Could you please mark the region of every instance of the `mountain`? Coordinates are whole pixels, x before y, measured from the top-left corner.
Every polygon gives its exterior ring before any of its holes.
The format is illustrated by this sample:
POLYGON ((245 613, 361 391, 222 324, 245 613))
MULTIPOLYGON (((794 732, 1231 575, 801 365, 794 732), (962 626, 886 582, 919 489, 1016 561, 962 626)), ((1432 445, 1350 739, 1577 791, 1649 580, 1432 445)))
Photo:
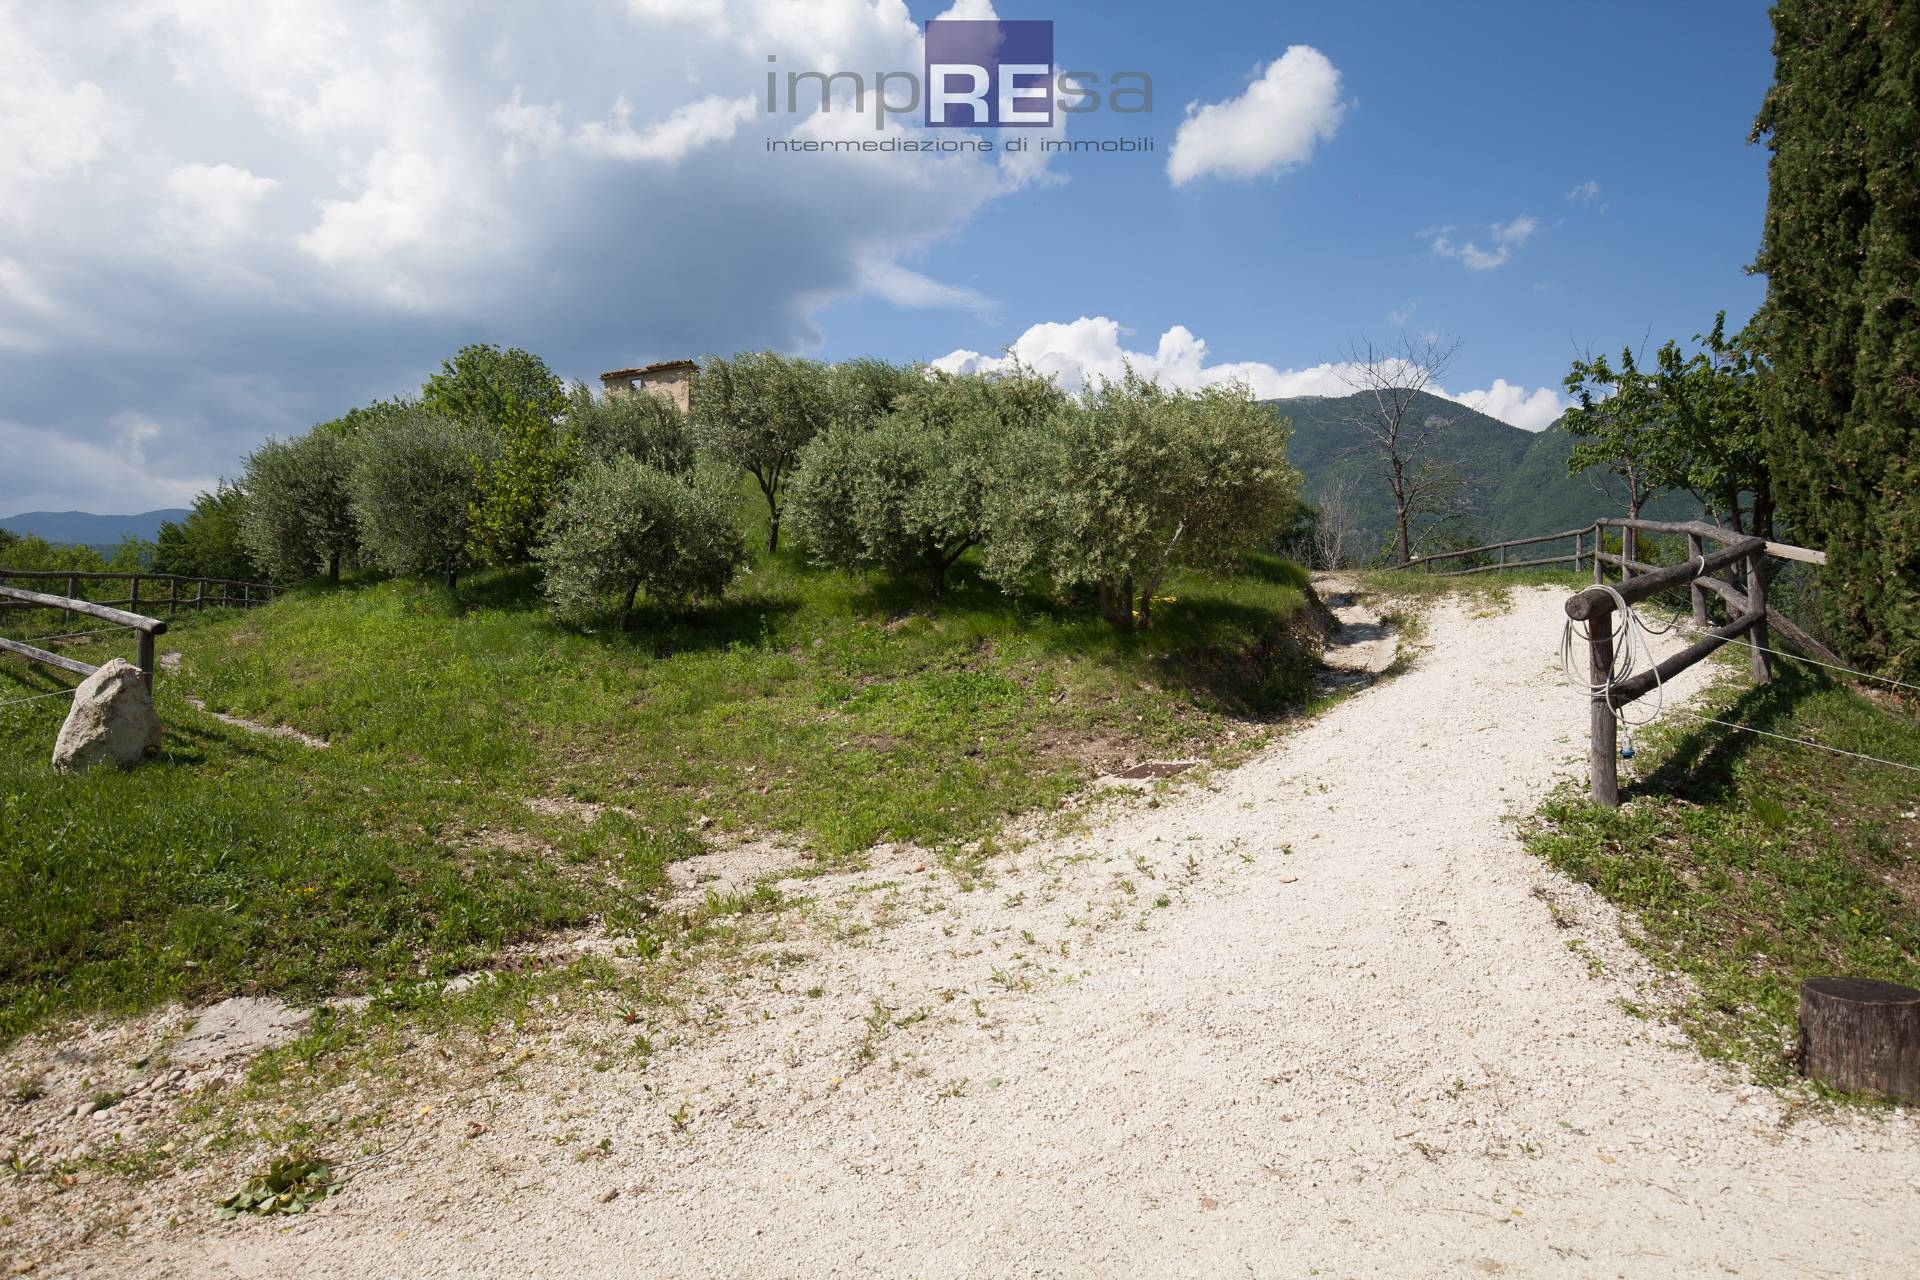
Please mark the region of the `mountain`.
POLYGON ((132 515, 105 515, 76 511, 54 512, 34 511, 0 519, 0 526, 25 536, 39 537, 50 543, 112 547, 128 536, 151 541, 155 539, 163 522, 182 520, 191 513, 185 509, 161 509, 132 515))
MULTIPOLYGON (((1434 456, 1458 469, 1466 515, 1455 531, 1466 545, 1558 532, 1588 524, 1599 515, 1625 515, 1620 499, 1608 496, 1586 476, 1567 476, 1566 463, 1575 443, 1557 421, 1540 433, 1525 431, 1451 401, 1421 393, 1412 411, 1421 418, 1442 416, 1455 424, 1440 438, 1434 456)), ((1344 484, 1347 517, 1360 533, 1354 544, 1365 555, 1384 544, 1394 528, 1391 494, 1376 461, 1360 447, 1364 437, 1350 424, 1367 407, 1364 396, 1344 397, 1297 397, 1267 401, 1276 413, 1292 420, 1289 459, 1306 475, 1309 501, 1323 506, 1332 492, 1344 484)), ((1699 516, 1698 504, 1688 493, 1662 495, 1643 512, 1648 518, 1685 520, 1699 516)))

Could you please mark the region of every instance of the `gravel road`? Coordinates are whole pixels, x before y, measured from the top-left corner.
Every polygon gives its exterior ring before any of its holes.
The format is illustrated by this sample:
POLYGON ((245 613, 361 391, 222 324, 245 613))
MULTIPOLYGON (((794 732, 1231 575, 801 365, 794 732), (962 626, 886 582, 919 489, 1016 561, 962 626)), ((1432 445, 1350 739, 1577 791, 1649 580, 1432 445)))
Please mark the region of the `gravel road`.
POLYGON ((980 888, 905 854, 859 873, 787 881, 785 891, 810 897, 758 959, 719 976, 644 1069, 588 1070, 580 1054, 544 1053, 525 1084, 439 1100, 402 1156, 305 1220, 219 1224, 101 1247, 65 1262, 85 1274, 250 1277, 972 1276, 1913 1275, 1920 1255, 1920 1128, 1907 1113, 1834 1116, 1749 1085, 1621 1006, 1660 982, 1624 943, 1611 910, 1525 853, 1511 825, 1584 755, 1585 708, 1554 667, 1563 593, 1518 589, 1508 613, 1436 605, 1410 671, 1357 694, 1234 769, 1158 795, 1119 801, 1018 851, 980 888))

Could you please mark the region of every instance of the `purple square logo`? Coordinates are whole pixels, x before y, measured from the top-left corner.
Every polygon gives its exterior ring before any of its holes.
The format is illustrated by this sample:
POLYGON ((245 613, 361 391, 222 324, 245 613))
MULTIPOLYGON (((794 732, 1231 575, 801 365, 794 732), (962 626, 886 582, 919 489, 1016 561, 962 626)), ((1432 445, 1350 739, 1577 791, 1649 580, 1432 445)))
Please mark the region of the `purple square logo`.
POLYGON ((1054 123, 1053 64, 1053 23, 1049 21, 935 21, 928 22, 925 37, 925 124, 929 127, 981 128, 1046 127, 1054 123))

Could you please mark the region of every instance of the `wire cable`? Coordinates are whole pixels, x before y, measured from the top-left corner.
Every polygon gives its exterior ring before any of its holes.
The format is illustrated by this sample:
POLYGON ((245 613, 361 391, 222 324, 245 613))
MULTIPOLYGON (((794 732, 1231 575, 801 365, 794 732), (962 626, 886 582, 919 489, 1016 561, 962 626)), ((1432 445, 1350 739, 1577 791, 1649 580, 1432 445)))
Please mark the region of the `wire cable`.
POLYGON ((0 702, 0 709, 16 706, 48 698, 63 696, 71 696, 76 690, 77 688, 62 689, 11 700, 6 702, 0 702))
POLYGON ((1675 708, 1679 713, 1704 722, 1828 753, 1920 774, 1920 766, 1886 759, 1823 744, 1708 716, 1681 708, 1675 708))

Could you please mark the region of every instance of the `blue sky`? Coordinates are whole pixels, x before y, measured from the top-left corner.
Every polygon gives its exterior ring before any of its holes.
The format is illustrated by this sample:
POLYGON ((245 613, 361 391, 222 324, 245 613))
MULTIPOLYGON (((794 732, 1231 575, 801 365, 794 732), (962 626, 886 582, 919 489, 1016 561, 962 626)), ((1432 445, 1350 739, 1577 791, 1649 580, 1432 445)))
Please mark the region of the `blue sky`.
MULTIPOLYGON (((553 6, 158 0, 147 6, 0 6, 0 507, 129 510, 182 503, 261 441, 413 385, 463 341, 526 345, 571 378, 634 361, 752 346, 986 366, 1010 343, 1072 384, 1129 356, 1173 382, 1236 374, 1273 393, 1338 391, 1337 363, 1350 339, 1433 329, 1463 340, 1446 390, 1528 428, 1552 418, 1566 365, 1579 350, 1695 333, 1723 306, 1739 321, 1759 302, 1763 282, 1746 276, 1765 203, 1765 156, 1745 136, 1772 71, 1763 4, 1609 5, 1019 4, 1002 0, 997 17, 1053 20, 1062 68, 1153 75, 1153 114, 1077 116, 1065 137, 1151 136, 1156 152, 1028 160, 767 154, 767 138, 876 136, 845 114, 767 117, 757 103, 768 52, 786 68, 917 69, 920 24, 948 8, 893 0, 574 0, 553 6)), ((987 17, 987 0, 959 0, 952 17, 987 17)))

